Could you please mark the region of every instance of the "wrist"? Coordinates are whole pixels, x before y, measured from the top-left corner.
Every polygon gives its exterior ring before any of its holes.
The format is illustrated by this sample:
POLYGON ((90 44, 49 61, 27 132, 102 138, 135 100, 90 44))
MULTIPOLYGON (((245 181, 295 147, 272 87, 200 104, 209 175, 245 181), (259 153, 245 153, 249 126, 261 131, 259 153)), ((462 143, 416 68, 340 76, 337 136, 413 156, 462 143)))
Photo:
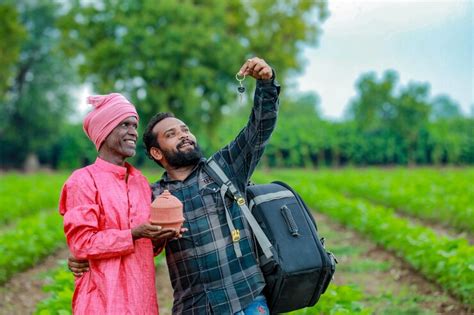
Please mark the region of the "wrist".
POLYGON ((135 229, 131 229, 131 234, 133 242, 134 241, 140 238, 141 238, 137 232, 136 233, 135 229))
POLYGON ((167 240, 166 239, 164 240, 160 239, 152 242, 153 247, 153 251, 156 255, 157 254, 162 251, 162 250, 166 245, 167 240))

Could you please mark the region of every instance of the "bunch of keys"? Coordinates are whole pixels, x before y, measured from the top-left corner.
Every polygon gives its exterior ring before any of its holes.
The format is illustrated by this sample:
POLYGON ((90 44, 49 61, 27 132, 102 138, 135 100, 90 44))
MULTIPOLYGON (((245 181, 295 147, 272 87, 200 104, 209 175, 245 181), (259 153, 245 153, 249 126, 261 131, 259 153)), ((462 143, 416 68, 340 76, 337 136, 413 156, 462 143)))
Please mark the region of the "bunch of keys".
POLYGON ((240 85, 237 89, 239 94, 240 102, 242 105, 242 100, 244 92, 245 92, 245 88, 242 84, 242 83, 245 79, 246 76, 245 75, 241 76, 238 72, 235 76, 236 80, 238 81, 240 85))

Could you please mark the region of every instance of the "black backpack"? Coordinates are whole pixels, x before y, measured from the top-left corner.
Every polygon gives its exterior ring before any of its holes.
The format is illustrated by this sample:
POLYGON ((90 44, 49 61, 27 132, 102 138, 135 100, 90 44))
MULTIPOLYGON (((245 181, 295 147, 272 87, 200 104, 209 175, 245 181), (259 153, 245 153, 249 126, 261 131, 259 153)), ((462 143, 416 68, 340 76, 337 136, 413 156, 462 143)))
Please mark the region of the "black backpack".
MULTIPOLYGON (((268 184, 246 186, 246 200, 223 171, 221 166, 211 158, 206 164, 206 172, 228 193, 236 200, 248 222, 257 241, 257 257, 266 282, 264 292, 267 302, 272 314, 291 311, 315 305, 328 286, 333 277, 337 261, 333 255, 324 248, 324 239, 319 238, 316 223, 313 217, 301 198, 293 189, 283 182, 275 182, 268 184)), ((234 225, 229 224, 232 231, 234 225)))

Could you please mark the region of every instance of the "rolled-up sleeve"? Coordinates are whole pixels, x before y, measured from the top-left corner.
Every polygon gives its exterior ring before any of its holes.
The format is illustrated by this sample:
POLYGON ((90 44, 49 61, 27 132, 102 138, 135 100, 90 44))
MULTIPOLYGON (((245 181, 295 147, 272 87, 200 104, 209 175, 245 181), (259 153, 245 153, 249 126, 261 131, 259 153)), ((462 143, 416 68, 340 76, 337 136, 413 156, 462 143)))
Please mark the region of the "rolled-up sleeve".
POLYGON ((76 180, 69 180, 63 187, 59 204, 59 211, 64 217, 64 230, 66 237, 67 243, 71 252, 76 258, 85 259, 100 259, 126 255, 134 252, 134 244, 130 229, 123 230, 117 229, 101 229, 101 222, 100 207, 95 201, 96 191, 88 185, 82 181, 80 185, 76 180))

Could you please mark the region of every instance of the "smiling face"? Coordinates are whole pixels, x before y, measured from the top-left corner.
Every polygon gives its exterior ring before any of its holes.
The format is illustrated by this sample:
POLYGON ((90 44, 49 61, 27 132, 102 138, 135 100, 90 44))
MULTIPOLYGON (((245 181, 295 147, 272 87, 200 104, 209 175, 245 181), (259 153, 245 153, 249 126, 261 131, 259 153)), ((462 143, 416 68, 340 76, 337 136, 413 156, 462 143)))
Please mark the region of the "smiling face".
POLYGON ((169 117, 162 120, 155 125, 152 131, 156 136, 160 148, 152 147, 149 153, 166 168, 168 166, 176 168, 193 165, 197 164, 202 156, 202 154, 198 145, 195 137, 189 130, 188 126, 178 119, 173 117, 169 117))
POLYGON ((107 137, 99 149, 99 156, 103 159, 114 164, 123 165, 126 158, 135 156, 136 150, 136 143, 138 135, 137 131, 138 121, 136 117, 131 116, 125 119, 117 125, 107 137))

